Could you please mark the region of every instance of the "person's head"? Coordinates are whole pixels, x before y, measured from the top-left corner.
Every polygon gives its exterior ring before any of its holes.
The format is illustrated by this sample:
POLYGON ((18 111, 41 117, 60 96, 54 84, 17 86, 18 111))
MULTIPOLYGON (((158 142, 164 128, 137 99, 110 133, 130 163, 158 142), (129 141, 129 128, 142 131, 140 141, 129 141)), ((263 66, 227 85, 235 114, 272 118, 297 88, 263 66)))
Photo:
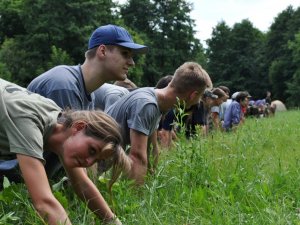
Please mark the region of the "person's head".
POLYGON ((251 98, 250 94, 246 91, 242 91, 238 93, 235 99, 236 101, 240 103, 241 106, 246 107, 248 106, 250 98, 251 98))
POLYGON ((213 94, 217 95, 218 97, 217 105, 219 105, 226 101, 229 97, 227 93, 223 90, 220 88, 213 88, 212 90, 213 94))
POLYGON ((209 106, 219 106, 225 101, 229 98, 228 97, 224 91, 222 89, 218 88, 214 88, 210 91, 211 93, 211 95, 208 95, 206 98, 209 104, 209 106))
POLYGON ((228 97, 229 97, 230 93, 230 89, 226 86, 222 85, 217 88, 219 88, 225 92, 228 97))
POLYGON ((207 73, 198 63, 192 62, 187 62, 182 65, 175 71, 174 76, 169 85, 176 93, 180 99, 185 101, 187 108, 199 102, 202 95, 207 88, 212 88, 212 83, 210 77, 207 73))
POLYGON ((115 81, 114 84, 115 85, 123 87, 129 89, 133 89, 138 87, 132 82, 132 81, 127 78, 125 80, 119 81, 115 81))
POLYGON ((241 92, 238 92, 240 91, 233 93, 231 97, 232 100, 236 100, 237 95, 241 92))
POLYGON ((158 89, 161 89, 167 87, 168 85, 171 81, 173 77, 173 75, 167 75, 159 79, 155 87, 158 89))
POLYGON ((121 167, 127 171, 130 166, 130 160, 126 155, 121 147, 122 143, 122 138, 119 126, 113 118, 101 111, 64 111, 59 118, 58 123, 62 124, 66 132, 69 132, 69 136, 63 144, 63 152, 61 156, 65 166, 72 168, 77 167, 89 167, 99 160, 112 159, 114 164, 121 167))
POLYGON ((134 43, 132 38, 126 29, 122 27, 110 24, 102 26, 98 27, 92 34, 89 40, 88 45, 88 49, 85 55, 87 60, 100 59, 103 68, 109 75, 111 80, 124 80, 128 72, 129 67, 134 66, 133 55, 137 53, 146 53, 149 47, 134 43))

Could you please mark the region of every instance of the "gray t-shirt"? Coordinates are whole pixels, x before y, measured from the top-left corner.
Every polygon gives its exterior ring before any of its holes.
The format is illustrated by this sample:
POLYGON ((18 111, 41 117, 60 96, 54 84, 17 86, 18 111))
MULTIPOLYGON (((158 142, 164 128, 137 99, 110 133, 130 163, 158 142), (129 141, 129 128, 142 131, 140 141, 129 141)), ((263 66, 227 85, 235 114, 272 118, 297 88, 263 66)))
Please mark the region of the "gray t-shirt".
POLYGON ((47 98, 51 99, 59 106, 64 109, 68 108, 76 110, 86 110, 93 109, 93 104, 94 94, 88 94, 86 90, 83 77, 80 66, 71 66, 61 65, 53 68, 40 75, 33 80, 31 82, 28 86, 27 89, 32 92, 37 93, 47 98))
POLYGON ((57 118, 62 109, 51 100, 43 97, 37 94, 30 92, 26 89, 4 80, 0 79, 0 159, 6 160, 15 158, 15 154, 22 154, 34 157, 43 160, 43 151, 44 143, 52 132, 54 126, 57 122, 57 118))
POLYGON ((111 84, 106 83, 101 86, 101 87, 94 91, 95 99, 95 101, 94 105, 95 109, 100 109, 104 111, 104 110, 110 106, 119 99, 123 96, 129 93, 129 92, 126 88, 119 86, 111 84))
POLYGON ((157 99, 155 93, 154 88, 147 87, 145 88, 140 88, 124 96, 116 102, 105 111, 115 119, 119 123, 121 127, 125 145, 130 144, 130 129, 138 131, 148 136, 152 134, 158 126, 161 117, 161 113, 158 106, 157 99))

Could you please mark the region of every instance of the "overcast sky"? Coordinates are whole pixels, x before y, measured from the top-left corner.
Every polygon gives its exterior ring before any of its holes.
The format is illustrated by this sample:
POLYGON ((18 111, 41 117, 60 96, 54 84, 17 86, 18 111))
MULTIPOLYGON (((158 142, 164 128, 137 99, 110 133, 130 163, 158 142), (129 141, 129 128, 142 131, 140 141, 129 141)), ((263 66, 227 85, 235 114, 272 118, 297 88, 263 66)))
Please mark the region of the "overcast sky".
MULTIPOLYGON (((264 32, 267 31, 277 15, 285 9, 286 9, 288 5, 292 5, 294 9, 298 8, 300 5, 300 0, 187 0, 194 4, 194 8, 191 13, 191 18, 195 19, 195 23, 196 25, 195 29, 197 32, 197 37, 204 45, 204 40, 210 38, 212 32, 212 28, 216 26, 220 21, 224 20, 228 26, 232 27, 233 24, 241 22, 244 19, 249 19, 255 27, 264 32)), ((120 3, 126 2, 126 0, 114 0, 120 3)))
POLYGON ((212 28, 216 26, 219 21, 225 21, 228 26, 232 27, 236 23, 240 22, 244 19, 248 19, 252 22, 253 26, 257 28, 261 31, 266 32, 274 20, 277 15, 284 10, 290 5, 292 5, 294 9, 298 8, 300 5, 300 0, 188 0, 194 4, 194 9, 191 13, 191 17, 196 20, 195 22, 196 26, 197 36, 202 42, 210 37, 212 32, 212 28))

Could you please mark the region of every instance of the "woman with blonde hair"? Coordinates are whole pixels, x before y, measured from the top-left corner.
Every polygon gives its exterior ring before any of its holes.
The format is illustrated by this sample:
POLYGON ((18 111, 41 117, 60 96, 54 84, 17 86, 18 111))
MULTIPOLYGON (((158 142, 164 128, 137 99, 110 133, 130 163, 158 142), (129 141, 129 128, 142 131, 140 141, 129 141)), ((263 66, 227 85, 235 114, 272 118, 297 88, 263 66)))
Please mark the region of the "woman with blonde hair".
POLYGON ((16 159, 19 165, 20 171, 27 187, 34 206, 39 215, 49 224, 53 225, 60 224, 72 224, 65 210, 52 193, 44 167, 45 161, 43 157, 43 152, 48 151, 53 152, 58 155, 62 163, 72 185, 76 193, 98 217, 106 223, 121 224, 109 207, 97 188, 89 178, 85 168, 89 167, 98 161, 104 159, 112 159, 114 167, 112 183, 116 180, 121 171, 125 172, 130 170, 130 160, 126 155, 121 147, 122 139, 118 125, 111 117, 100 111, 63 111, 51 100, 30 92, 23 88, 7 81, 0 79, 0 160, 16 159))

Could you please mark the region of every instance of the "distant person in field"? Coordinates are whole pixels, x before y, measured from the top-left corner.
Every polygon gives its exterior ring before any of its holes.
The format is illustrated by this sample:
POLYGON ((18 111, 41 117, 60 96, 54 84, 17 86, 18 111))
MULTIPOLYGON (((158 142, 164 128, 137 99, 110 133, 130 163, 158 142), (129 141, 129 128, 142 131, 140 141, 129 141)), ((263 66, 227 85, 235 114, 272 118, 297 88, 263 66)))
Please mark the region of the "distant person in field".
MULTIPOLYGON (((37 77, 28 85, 28 90, 51 99, 63 109, 86 110, 94 109, 94 91, 106 82, 126 79, 129 67, 134 66, 133 55, 139 53, 144 53, 148 50, 146 46, 134 43, 128 31, 121 27, 109 24, 97 28, 92 34, 88 43, 88 49, 85 53, 85 60, 83 64, 74 66, 60 65, 49 70, 37 77)), ((62 168, 57 157, 51 153, 45 157, 47 158, 46 169, 48 176, 52 177, 56 172, 62 168)))
POLYGON ((272 101, 271 96, 271 92, 269 91, 266 92, 265 102, 270 105, 271 105, 272 101))
POLYGON ((225 92, 228 97, 227 98, 219 107, 214 106, 211 111, 214 112, 218 113, 220 121, 220 127, 224 119, 224 115, 226 107, 227 106, 231 103, 232 99, 230 99, 230 90, 227 86, 221 85, 217 87, 219 88, 225 92))
POLYGON ((216 130, 221 130, 222 128, 221 118, 221 114, 225 112, 221 111, 223 110, 222 105, 228 100, 229 96, 229 90, 227 87, 223 86, 219 86, 219 87, 214 89, 213 93, 219 97, 211 104, 210 116, 212 124, 213 125, 212 128, 216 130))
POLYGON ((113 84, 106 83, 104 84, 96 90, 94 92, 95 98, 94 105, 95 109, 99 109, 103 110, 103 111, 114 103, 123 96, 129 93, 129 89, 133 89, 137 87, 135 84, 128 79, 126 79, 126 82, 121 81, 117 82, 117 85, 113 84))
POLYGON ((236 97, 225 111, 224 122, 223 127, 225 131, 235 130, 239 125, 243 123, 244 119, 244 113, 243 108, 247 108, 248 104, 249 104, 249 100, 251 97, 248 92, 244 91, 242 91, 238 93, 236 97))
POLYGON ((140 88, 130 93, 119 100, 105 111, 110 115, 120 124, 125 145, 130 145, 129 156, 132 161, 132 169, 128 177, 135 180, 137 184, 142 184, 147 171, 148 160, 147 153, 148 145, 150 142, 148 141, 149 137, 157 128, 162 115, 166 113, 176 105, 178 99, 181 104, 185 103, 189 107, 199 101, 205 89, 209 86, 211 86, 211 81, 209 76, 203 68, 198 64, 194 62, 186 62, 175 71, 174 76, 168 86, 162 89, 157 89, 150 87, 140 88))
POLYGON ((186 134, 187 138, 194 136, 197 132, 196 127, 199 126, 200 130, 200 135, 205 136, 208 134, 209 130, 209 125, 211 113, 211 108, 214 106, 218 106, 225 100, 223 99, 226 95, 225 92, 218 88, 214 88, 211 90, 207 90, 205 91, 203 96, 198 104, 192 106, 185 122, 186 130, 186 134))
POLYGON ((107 204, 98 189, 89 178, 85 168, 90 167, 99 160, 108 159, 113 161, 113 175, 112 183, 115 181, 119 174, 120 169, 126 172, 130 171, 130 159, 124 152, 121 146, 122 138, 118 124, 109 116, 103 112, 99 111, 64 111, 52 100, 30 92, 26 89, 1 79, 0 81, 0 160, 18 160, 20 171, 24 180, 36 211, 45 222, 45 224, 55 225, 62 224, 70 225, 71 222, 66 211, 60 203, 55 197, 52 192, 44 166, 45 163, 44 152, 51 152, 57 155, 62 163, 72 185, 79 198, 86 203, 88 208, 100 219, 105 223, 117 224, 121 224, 107 204))

